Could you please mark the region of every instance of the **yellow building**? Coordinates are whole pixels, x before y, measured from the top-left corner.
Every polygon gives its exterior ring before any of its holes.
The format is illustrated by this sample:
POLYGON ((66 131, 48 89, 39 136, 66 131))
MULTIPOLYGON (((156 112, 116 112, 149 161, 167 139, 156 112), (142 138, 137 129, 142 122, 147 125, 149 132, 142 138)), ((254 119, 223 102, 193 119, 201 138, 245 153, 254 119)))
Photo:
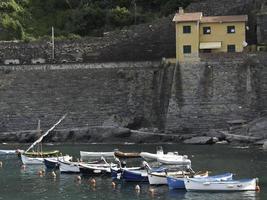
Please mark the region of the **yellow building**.
POLYGON ((183 9, 179 7, 179 12, 174 16, 173 20, 176 24, 176 57, 177 61, 182 62, 187 60, 191 60, 198 59, 199 53, 228 52, 242 52, 244 47, 247 45, 245 36, 246 34, 246 22, 248 18, 247 15, 223 16, 203 16, 202 12, 188 13, 184 13, 183 9))

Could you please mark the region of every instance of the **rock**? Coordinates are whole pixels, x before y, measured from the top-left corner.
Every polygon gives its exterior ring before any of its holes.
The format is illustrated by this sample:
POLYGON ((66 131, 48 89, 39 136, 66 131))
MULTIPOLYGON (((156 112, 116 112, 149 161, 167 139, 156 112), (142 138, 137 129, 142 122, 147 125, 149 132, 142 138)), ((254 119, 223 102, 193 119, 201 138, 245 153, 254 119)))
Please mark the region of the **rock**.
POLYGON ((267 138, 267 117, 260 117, 250 122, 244 127, 240 129, 235 130, 231 133, 238 135, 240 134, 252 137, 261 138, 259 139, 267 138))
POLYGON ((192 138, 197 136, 197 134, 182 134, 181 136, 180 134, 180 139, 183 140, 191 139, 192 138))
POLYGON ((220 140, 216 137, 212 137, 213 144, 214 143, 216 143, 220 140))
POLYGON ((213 138, 208 136, 200 136, 198 137, 192 137, 194 138, 184 140, 183 143, 188 144, 213 144, 214 142, 213 143, 213 138))
POLYGON ((103 122, 102 126, 105 127, 113 126, 114 127, 124 127, 134 129, 140 128, 143 119, 133 116, 128 116, 112 115, 110 118, 103 122))
POLYGON ((231 142, 246 143, 254 143, 254 142, 259 140, 262 138, 249 136, 240 135, 225 133, 226 139, 226 140, 231 142))
POLYGON ((215 137, 219 139, 220 140, 224 140, 225 138, 225 131, 218 130, 214 129, 210 129, 206 134, 206 136, 215 137))
POLYGON ((216 142, 216 144, 228 144, 228 141, 224 140, 216 142))
POLYGON ((264 143, 267 142, 267 139, 262 139, 264 140, 259 140, 255 142, 254 141, 254 145, 258 145, 263 146, 264 143))

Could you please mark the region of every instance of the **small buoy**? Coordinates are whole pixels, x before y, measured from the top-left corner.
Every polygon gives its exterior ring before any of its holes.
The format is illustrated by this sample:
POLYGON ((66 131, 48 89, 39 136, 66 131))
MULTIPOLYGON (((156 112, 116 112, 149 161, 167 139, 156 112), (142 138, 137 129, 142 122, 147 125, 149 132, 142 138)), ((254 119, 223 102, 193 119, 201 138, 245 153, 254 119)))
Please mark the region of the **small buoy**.
POLYGON ((75 180, 77 181, 81 181, 81 176, 78 175, 78 177, 77 175, 75 180))
POLYGON ((26 165, 22 164, 24 165, 21 165, 21 169, 24 170, 26 169, 26 165))
POLYGON ((154 188, 149 188, 149 192, 152 194, 154 194, 155 190, 154 188))
POLYGON ((53 171, 52 170, 51 174, 53 178, 56 178, 56 173, 53 171))
POLYGON ((0 168, 2 168, 3 164, 2 160, 1 162, 0 160, 0 168))
POLYGON ((116 183, 114 182, 111 183, 112 188, 115 188, 116 187, 116 183))
POLYGON ((256 187, 256 191, 259 192, 260 192, 260 186, 258 184, 256 187))
POLYGON ((95 187, 96 185, 96 180, 94 178, 90 180, 91 185, 95 187))
POLYGON ((140 187, 141 186, 137 185, 135 187, 136 192, 140 192, 140 187))
POLYGON ((39 176, 42 176, 43 174, 41 170, 39 170, 38 173, 39 176))

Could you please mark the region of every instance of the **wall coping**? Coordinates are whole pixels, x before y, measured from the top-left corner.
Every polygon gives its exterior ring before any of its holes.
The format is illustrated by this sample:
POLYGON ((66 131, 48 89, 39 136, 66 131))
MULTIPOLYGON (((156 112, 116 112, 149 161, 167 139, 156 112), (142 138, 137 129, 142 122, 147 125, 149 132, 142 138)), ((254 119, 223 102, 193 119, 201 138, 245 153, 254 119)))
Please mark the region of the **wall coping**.
POLYGON ((126 69, 133 68, 141 68, 139 69, 148 68, 156 68, 160 65, 161 61, 144 61, 140 62, 111 62, 103 63, 99 62, 95 63, 76 63, 56 64, 45 64, 25 65, 0 65, 0 70, 15 71, 22 71, 41 70, 59 70, 80 69, 107 69, 126 68, 126 69))

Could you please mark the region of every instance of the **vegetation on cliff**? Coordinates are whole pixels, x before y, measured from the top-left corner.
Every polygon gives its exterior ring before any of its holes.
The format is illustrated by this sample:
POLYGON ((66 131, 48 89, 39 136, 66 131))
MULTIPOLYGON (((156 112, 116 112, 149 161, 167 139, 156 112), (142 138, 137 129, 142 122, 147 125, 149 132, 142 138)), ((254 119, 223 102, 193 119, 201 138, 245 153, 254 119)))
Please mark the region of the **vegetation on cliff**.
POLYGON ((22 39, 27 40, 36 39, 50 35, 51 27, 55 27, 56 36, 63 37, 73 38, 88 36, 101 36, 103 32, 112 30, 135 24, 149 22, 157 18, 171 14, 180 6, 186 7, 192 0, 44 0, 1 0, 0 5, 0 40, 7 40, 22 39))

